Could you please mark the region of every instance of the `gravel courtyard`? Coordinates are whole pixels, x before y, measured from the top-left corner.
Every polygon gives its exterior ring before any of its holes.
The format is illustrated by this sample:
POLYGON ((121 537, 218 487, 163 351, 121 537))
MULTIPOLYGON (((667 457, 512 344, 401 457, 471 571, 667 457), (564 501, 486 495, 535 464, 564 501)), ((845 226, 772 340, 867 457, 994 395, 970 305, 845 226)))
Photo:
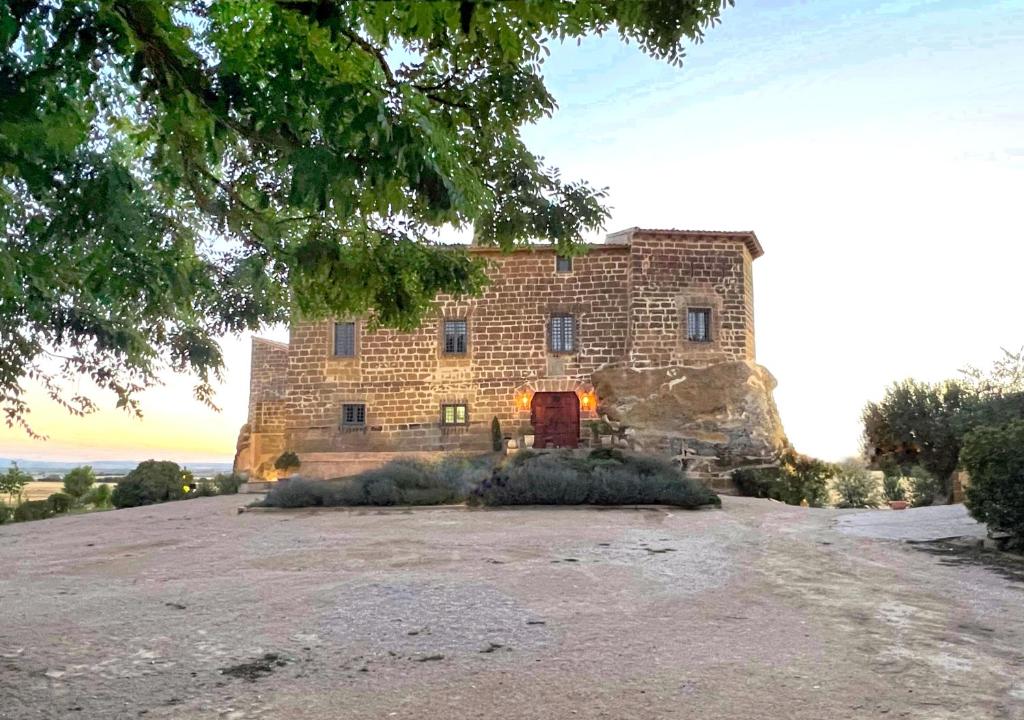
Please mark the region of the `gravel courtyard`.
POLYGON ((862 513, 864 522, 837 511, 799 509, 759 500, 725 498, 722 510, 699 511, 566 509, 235 512, 248 496, 211 498, 2 527, 0 536, 0 718, 200 718, 237 720, 255 718, 693 718, 697 719, 986 718, 1024 719, 1024 565, 991 564, 987 556, 892 540, 892 523, 914 523, 915 513, 862 513))

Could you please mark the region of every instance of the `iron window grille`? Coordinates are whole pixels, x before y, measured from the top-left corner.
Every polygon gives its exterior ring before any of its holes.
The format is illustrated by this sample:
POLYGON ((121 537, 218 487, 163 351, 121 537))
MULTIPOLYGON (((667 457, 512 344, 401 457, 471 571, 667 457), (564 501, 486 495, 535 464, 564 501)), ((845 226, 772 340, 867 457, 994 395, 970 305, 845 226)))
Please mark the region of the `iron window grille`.
POLYGON ((573 315, 567 314, 551 315, 550 323, 549 342, 551 351, 556 352, 573 352, 575 349, 575 320, 573 315))
POLYGON ((465 354, 467 351, 468 330, 466 320, 445 320, 443 332, 444 354, 465 354))
POLYGON ((709 342, 711 339, 710 327, 711 323, 711 310, 708 308, 691 308, 687 310, 687 340, 693 342, 709 342))
POLYGON ((556 272, 563 272, 565 273, 572 272, 572 258, 567 256, 556 256, 556 272))
POLYGON ((442 425, 448 426, 468 425, 468 416, 467 405, 463 404, 444 404, 442 407, 441 417, 442 425))
POLYGON ((346 427, 357 427, 365 425, 365 404, 344 404, 342 407, 342 425, 346 427))
POLYGON ((353 322, 341 322, 335 323, 334 330, 334 357, 354 357, 356 354, 356 324, 353 322))

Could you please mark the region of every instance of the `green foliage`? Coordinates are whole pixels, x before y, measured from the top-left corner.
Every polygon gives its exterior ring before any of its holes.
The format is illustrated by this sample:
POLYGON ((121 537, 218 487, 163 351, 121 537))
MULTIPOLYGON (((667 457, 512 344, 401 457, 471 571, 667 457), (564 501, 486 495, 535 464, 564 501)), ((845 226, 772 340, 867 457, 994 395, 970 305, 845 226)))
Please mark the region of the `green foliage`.
POLYGON ((183 471, 175 462, 148 460, 141 463, 118 483, 112 494, 111 501, 116 508, 133 507, 181 499, 187 495, 183 488, 192 482, 191 472, 183 471))
POLYGON ((223 359, 215 338, 297 315, 312 318, 367 313, 375 322, 406 329, 416 326, 439 291, 461 296, 483 290, 483 263, 460 248, 439 249, 430 239, 444 226, 472 228, 478 242, 509 249, 530 239, 548 240, 563 254, 579 253, 581 239, 605 221, 604 193, 583 182, 565 181, 526 147, 520 129, 553 113, 557 104, 543 82, 549 44, 612 31, 653 57, 679 65, 686 40, 700 41, 727 0, 601 0, 508 2, 308 3, 261 0, 135 0, 128 2, 0 3, 0 225, 0 389, 7 422, 25 424, 24 377, 36 377, 74 413, 92 410, 90 398, 62 389, 78 373, 116 394, 119 406, 138 412, 137 395, 164 365, 196 375, 198 399, 208 402, 223 359), (39 361, 49 353, 65 358, 55 370, 39 361))
POLYGON ((409 459, 395 459, 378 468, 369 470, 351 478, 329 481, 314 481, 297 478, 276 483, 261 505, 272 507, 434 505, 462 503, 472 487, 490 475, 489 460, 447 457, 437 462, 426 462, 409 459))
POLYGON ((51 512, 55 514, 61 514, 69 512, 71 508, 77 499, 73 496, 64 492, 57 492, 50 495, 47 499, 51 512))
POLYGON ((961 456, 963 466, 970 476, 970 482, 966 489, 965 503, 972 517, 986 524, 991 531, 1009 533, 1016 546, 1024 547, 1024 421, 1014 421, 1000 427, 979 427, 966 435, 961 456))
POLYGON ((787 450, 780 456, 779 465, 775 467, 738 469, 731 475, 740 495, 775 499, 793 505, 798 505, 805 500, 813 507, 821 507, 828 503, 829 491, 829 479, 836 474, 836 467, 832 464, 787 450))
POLYGON ((10 522, 13 518, 14 508, 11 507, 1 502, 0 503, 0 525, 10 522))
POLYGON ((931 506, 936 500, 943 502, 947 494, 946 484, 940 480, 923 466, 916 465, 910 467, 907 472, 907 480, 910 490, 910 503, 912 507, 931 506))
POLYGON ((285 451, 277 458, 274 464, 275 469, 285 472, 299 468, 301 464, 297 454, 291 451, 285 451))
POLYGON ((213 482, 217 488, 220 494, 237 494, 241 485, 245 483, 246 479, 242 476, 234 473, 228 474, 218 474, 213 478, 213 482))
POLYGON ((100 509, 109 508, 112 504, 112 492, 110 486, 104 483, 96 484, 83 498, 83 503, 91 505, 95 508, 100 509))
POLYGON ((213 481, 207 480, 200 480, 197 484, 194 492, 189 494, 190 497, 208 497, 215 496, 219 494, 217 485, 213 481))
POLYGON ((953 381, 936 384, 920 383, 909 379, 889 386, 881 402, 867 404, 862 414, 866 444, 875 466, 891 465, 906 466, 919 464, 935 477, 946 480, 956 468, 959 454, 965 413, 973 401, 971 391, 961 383, 953 381))
POLYGON ((95 481, 95 476, 91 466, 82 466, 73 469, 64 476, 63 483, 63 492, 67 494, 73 498, 76 504, 89 492, 95 481))
POLYGON ((885 474, 883 478, 883 494, 886 501, 905 501, 907 498, 907 492, 903 477, 897 474, 885 474))
POLYGON ((853 459, 849 459, 836 466, 832 484, 832 489, 836 496, 836 506, 842 508, 854 508, 877 507, 881 500, 879 494, 877 481, 860 461, 853 459))
POLYGON ((14 504, 20 501, 24 488, 32 479, 30 475, 20 470, 16 463, 12 463, 10 467, 0 477, 0 494, 4 494, 8 496, 10 502, 14 504))
POLYGON ((34 500, 20 503, 14 510, 12 519, 16 522, 21 522, 39 520, 48 518, 53 515, 53 508, 47 500, 34 500))
POLYGON ((470 503, 488 506, 519 505, 576 505, 580 504, 613 505, 661 504, 692 508, 721 504, 718 496, 699 482, 686 478, 673 464, 657 458, 606 448, 593 451, 584 458, 569 451, 552 451, 541 453, 517 453, 496 469, 492 477, 477 486, 469 498, 470 503))
POLYGON ((504 439, 498 418, 496 416, 492 418, 491 427, 492 450, 499 452, 504 449, 504 439))

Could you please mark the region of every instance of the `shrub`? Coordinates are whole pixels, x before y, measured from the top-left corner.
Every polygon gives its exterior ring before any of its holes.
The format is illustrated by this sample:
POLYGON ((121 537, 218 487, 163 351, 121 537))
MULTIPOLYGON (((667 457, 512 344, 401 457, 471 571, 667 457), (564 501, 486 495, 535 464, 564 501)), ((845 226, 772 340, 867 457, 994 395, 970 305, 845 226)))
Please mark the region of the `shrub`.
POLYGON ((496 452, 502 451, 504 444, 504 440, 500 424, 500 422, 496 416, 492 418, 491 425, 492 450, 496 452))
POLYGON ((190 472, 184 471, 175 462, 148 460, 141 463, 118 483, 111 497, 114 506, 118 508, 133 507, 181 499, 187 494, 183 487, 192 483, 192 476, 190 472))
POLYGON ((14 509, 13 516, 13 521, 20 522, 38 520, 47 518, 53 515, 53 511, 49 502, 45 500, 24 501, 14 509))
POLYGON ((478 485, 470 497, 470 503, 489 506, 512 505, 573 505, 584 504, 607 505, 663 504, 689 508, 721 504, 718 496, 700 483, 685 477, 674 465, 658 458, 625 452, 612 448, 600 448, 583 457, 566 451, 539 453, 517 453, 496 469, 491 478, 478 485))
POLYGON ((111 506, 111 490, 109 484, 101 483, 96 485, 87 493, 83 499, 84 503, 89 504, 96 508, 107 508, 111 506))
POLYGON ((941 481, 925 468, 919 465, 911 467, 908 471, 908 480, 910 488, 911 505, 915 507, 930 506, 937 500, 944 501, 946 494, 945 483, 941 481))
POLYGON ((842 508, 852 508, 877 507, 880 501, 877 481, 865 467, 858 460, 850 459, 836 466, 832 489, 837 497, 836 506, 842 508))
POLYGON ((1009 533, 1014 544, 1024 547, 1024 421, 1014 421, 1001 426, 977 428, 966 435, 960 461, 971 478, 966 490, 965 503, 972 517, 986 524, 990 531, 1009 533))
POLYGON ((907 494, 903 479, 899 474, 886 474, 883 479, 883 495, 887 501, 905 501, 907 498, 907 494))
POLYGON ((51 510, 54 514, 61 514, 69 512, 76 499, 69 494, 62 492, 57 492, 50 495, 47 500, 51 510))
POLYGON ((194 492, 189 495, 191 497, 208 497, 215 496, 219 494, 217 486, 211 480, 200 480, 197 485, 194 492))
POLYGON ((66 474, 63 479, 63 492, 71 497, 77 505, 88 492, 95 482, 95 476, 91 466, 82 466, 73 469, 66 474))
POLYGON ((733 472, 732 478, 740 494, 752 497, 770 498, 794 505, 799 505, 805 499, 810 506, 821 507, 828 501, 828 480, 836 474, 836 468, 832 464, 787 450, 780 457, 778 467, 740 469, 733 472))
POLYGON ((451 504, 463 502, 472 486, 490 476, 490 462, 485 458, 476 460, 457 457, 447 457, 434 463, 408 459, 396 459, 378 468, 365 471, 354 477, 329 481, 313 481, 297 478, 275 484, 261 505, 272 507, 356 506, 427 505, 451 504))
POLYGON ((234 473, 226 474, 218 474, 213 478, 213 482, 216 486, 220 494, 237 494, 241 485, 246 481, 245 477, 234 473))
POLYGON ((297 469, 301 466, 298 456, 292 451, 285 451, 277 458, 274 464, 275 469, 284 472, 297 469))
POLYGON ((734 470, 731 476, 739 494, 746 497, 767 498, 772 497, 772 491, 781 476, 781 470, 777 467, 762 467, 758 468, 741 468, 734 470))
POLYGON ((15 509, 3 503, 0 503, 0 525, 10 522, 12 520, 15 509))

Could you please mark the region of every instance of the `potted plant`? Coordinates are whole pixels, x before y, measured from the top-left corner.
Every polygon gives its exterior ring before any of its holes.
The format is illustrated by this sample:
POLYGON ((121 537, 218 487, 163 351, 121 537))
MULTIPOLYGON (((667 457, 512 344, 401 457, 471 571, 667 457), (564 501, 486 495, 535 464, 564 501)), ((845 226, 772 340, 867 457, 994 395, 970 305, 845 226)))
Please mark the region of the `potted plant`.
POLYGON ((883 479, 883 492, 889 505, 892 510, 903 510, 907 508, 906 491, 903 485, 902 478, 898 475, 885 475, 883 479))

